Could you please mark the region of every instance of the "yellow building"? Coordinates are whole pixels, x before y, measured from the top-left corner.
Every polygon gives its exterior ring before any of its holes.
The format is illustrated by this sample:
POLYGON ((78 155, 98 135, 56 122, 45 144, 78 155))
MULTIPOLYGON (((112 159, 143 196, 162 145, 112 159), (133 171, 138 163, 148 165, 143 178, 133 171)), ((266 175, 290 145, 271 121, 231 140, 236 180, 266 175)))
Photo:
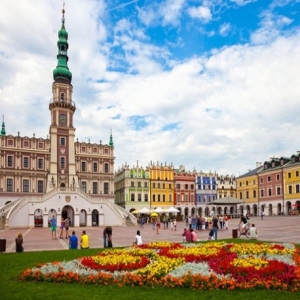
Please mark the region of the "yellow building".
POLYGON ((295 155, 291 155, 291 161, 287 164, 283 170, 284 194, 284 201, 283 205, 284 207, 284 211, 289 214, 297 213, 298 214, 300 203, 300 161, 299 154, 295 155))
POLYGON ((238 208, 238 213, 243 214, 245 209, 246 210, 245 212, 250 214, 251 215, 257 216, 258 214, 258 203, 259 199, 258 190, 258 177, 257 173, 263 168, 260 164, 253 170, 247 173, 236 178, 236 190, 237 198, 243 200, 245 204, 241 204, 238 208))
POLYGON ((150 195, 150 206, 152 209, 158 207, 169 207, 174 206, 174 200, 173 202, 174 194, 174 170, 173 165, 169 165, 169 166, 157 163, 157 166, 151 162, 149 167, 150 173, 150 180, 151 184, 150 195))

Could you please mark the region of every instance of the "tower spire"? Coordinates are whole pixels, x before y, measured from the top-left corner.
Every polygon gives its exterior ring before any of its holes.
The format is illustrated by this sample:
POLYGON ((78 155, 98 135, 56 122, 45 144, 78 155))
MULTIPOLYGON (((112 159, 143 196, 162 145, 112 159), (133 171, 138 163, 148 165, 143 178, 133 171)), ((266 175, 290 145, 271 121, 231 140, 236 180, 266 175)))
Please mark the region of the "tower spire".
POLYGON ((72 73, 70 72, 67 64, 68 60, 67 52, 68 48, 68 34, 66 30, 65 29, 65 2, 63 2, 62 17, 62 24, 61 28, 58 33, 58 35, 59 39, 57 43, 58 50, 57 61, 58 59, 57 65, 53 72, 53 77, 55 81, 59 78, 64 79, 71 83, 72 77, 72 73))
POLYGON ((109 146, 113 147, 114 146, 112 134, 112 129, 111 132, 110 137, 109 146))
POLYGON ((3 120, 2 125, 1 136, 5 136, 6 134, 5 127, 4 118, 4 114, 3 116, 3 120))

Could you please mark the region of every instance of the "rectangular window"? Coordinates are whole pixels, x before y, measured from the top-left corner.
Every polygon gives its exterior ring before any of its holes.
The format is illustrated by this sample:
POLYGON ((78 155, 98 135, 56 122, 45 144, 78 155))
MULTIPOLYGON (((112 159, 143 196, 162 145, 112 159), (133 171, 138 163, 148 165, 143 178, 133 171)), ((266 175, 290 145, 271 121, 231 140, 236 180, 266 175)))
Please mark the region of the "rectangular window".
POLYGON ((23 192, 29 192, 29 180, 23 180, 23 192))
POLYGON ((86 193, 86 182, 81 182, 81 190, 86 193))
POLYGON ((38 180, 38 193, 43 193, 44 191, 44 182, 42 180, 38 180))
POLYGON ((184 196, 185 202, 188 202, 188 195, 186 195, 184 196))
POLYGON ((248 186, 248 181, 246 181, 246 186, 248 186))
MULTIPOLYGON (((191 190, 194 190, 194 185, 192 183, 191 188, 191 190)), ((213 189, 214 189, 214 188, 213 187, 213 189)))
POLYGON ((65 157, 60 157, 60 168, 63 169, 65 168, 65 157))
POLYGON ((190 198, 191 202, 194 202, 194 195, 191 195, 190 198))
POLYGON ((148 187, 148 186, 147 182, 144 182, 144 187, 148 187))
POLYGON ((138 182, 138 187, 141 187, 141 182, 138 182))
POLYGON ((242 182, 240 182, 240 188, 242 186, 242 182))
POLYGON ((7 179, 7 190, 8 192, 12 192, 13 190, 13 179, 7 179))
POLYGON ((296 177, 299 177, 299 171, 296 171, 295 174, 296 177))
POLYGON ((260 183, 263 183, 263 178, 261 176, 260 181, 260 183))
POLYGON ((104 173, 109 173, 109 165, 110 164, 106 163, 104 165, 104 173))
POLYGON ((98 163, 94 162, 93 165, 93 172, 96 173, 98 172, 98 163))
POLYGON ((13 156, 8 156, 7 159, 7 166, 9 167, 13 167, 13 156))
POLYGON ((65 137, 61 137, 60 140, 60 145, 65 146, 66 144, 66 138, 65 137))
POLYGON ((104 183, 104 194, 109 194, 109 183, 104 183))
POLYGON ((163 202, 165 202, 165 195, 163 193, 163 202))
POLYGON ((131 182, 131 187, 134 187, 134 182, 131 182))
POLYGON ((138 200, 140 203, 142 199, 140 198, 142 198, 141 194, 138 194, 138 200))
POLYGON ((299 184, 298 184, 294 187, 296 187, 296 193, 299 193, 299 184))
POLYGON ((145 194, 145 202, 148 202, 148 194, 145 194))
POLYGON ((165 183, 162 184, 163 189, 165 189, 165 183))
POLYGON ((172 189, 172 184, 169 184, 169 189, 172 189))
POLYGON ((154 203, 156 200, 155 195, 153 195, 152 200, 154 203))
POLYGON ((81 172, 86 172, 86 162, 81 162, 81 172))
POLYGON ((93 194, 98 194, 98 183, 97 182, 93 182, 93 194))
POLYGON ((288 176, 288 178, 291 178, 291 173, 289 171, 288 176))
POLYGON ((185 184, 185 190, 188 190, 188 184, 185 184))
POLYGON ((253 193, 253 198, 256 198, 256 190, 254 190, 253 193))
POLYGON ((267 179, 268 182, 272 181, 271 180, 271 176, 268 176, 267 179))
POLYGON ((28 168, 29 166, 29 157, 23 157, 23 168, 28 168))
POLYGON ((177 203, 181 202, 180 201, 180 194, 178 194, 176 195, 177 199, 177 203))
POLYGON ((158 195, 158 202, 160 202, 160 195, 158 195))
POLYGON ((270 187, 268 190, 268 196, 272 196, 272 189, 270 187))
POLYGON ((276 176, 276 180, 279 181, 280 179, 280 175, 278 173, 276 176))
POLYGON ((134 202, 135 200, 135 194, 132 193, 131 196, 131 201, 134 202))
POLYGON ((39 158, 38 161, 38 169, 44 169, 44 166, 43 161, 44 163, 43 159, 39 158))
MULTIPOLYGON (((240 192, 240 199, 242 199, 242 192, 240 192)), ((220 196, 220 198, 221 198, 221 197, 220 196)))
POLYGON ((288 193, 291 194, 292 194, 292 186, 288 186, 288 193))
POLYGON ((179 190, 180 190, 180 184, 176 184, 176 189, 179 190))
POLYGON ((250 192, 246 191, 246 196, 247 200, 249 197, 249 193, 250 192))
POLYGON ((153 183, 153 188, 155 188, 155 183, 153 183))
POLYGON ((160 188, 160 183, 158 183, 158 188, 160 188))
POLYGON ((277 195, 281 195, 281 187, 277 187, 277 195))
POLYGON ((262 194, 259 196, 264 197, 264 190, 260 190, 260 194, 262 194))

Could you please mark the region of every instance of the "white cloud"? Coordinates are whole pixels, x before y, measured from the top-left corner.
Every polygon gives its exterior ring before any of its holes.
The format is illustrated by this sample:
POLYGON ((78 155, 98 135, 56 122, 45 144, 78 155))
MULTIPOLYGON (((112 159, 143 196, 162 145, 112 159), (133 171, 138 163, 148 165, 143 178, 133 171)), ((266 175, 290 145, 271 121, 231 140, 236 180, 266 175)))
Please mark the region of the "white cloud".
POLYGON ((188 10, 189 15, 193 18, 197 18, 201 20, 203 23, 207 23, 211 21, 212 19, 212 15, 209 7, 201 6, 197 7, 190 7, 188 10))

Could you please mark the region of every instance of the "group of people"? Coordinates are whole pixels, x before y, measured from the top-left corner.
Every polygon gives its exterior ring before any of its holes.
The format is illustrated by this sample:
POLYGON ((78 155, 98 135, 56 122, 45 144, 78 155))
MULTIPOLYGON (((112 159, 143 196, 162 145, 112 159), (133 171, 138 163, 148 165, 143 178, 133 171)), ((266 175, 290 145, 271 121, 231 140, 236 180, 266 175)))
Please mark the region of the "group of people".
POLYGON ((222 214, 215 216, 212 212, 211 215, 206 217, 205 215, 205 217, 195 216, 197 215, 186 217, 186 227, 195 231, 198 230, 212 230, 213 226, 213 220, 217 218, 218 222, 219 222, 219 226, 218 226, 220 230, 228 230, 229 227, 228 222, 229 218, 227 214, 222 215, 222 214))
MULTIPOLYGON (((70 222, 70 217, 66 217, 68 218, 61 218, 60 229, 60 234, 59 238, 62 239, 64 238, 64 232, 65 234, 65 238, 68 239, 69 239, 69 230, 70 222)), ((57 222, 55 216, 53 215, 50 221, 51 233, 52 239, 58 239, 56 238, 57 222)))

